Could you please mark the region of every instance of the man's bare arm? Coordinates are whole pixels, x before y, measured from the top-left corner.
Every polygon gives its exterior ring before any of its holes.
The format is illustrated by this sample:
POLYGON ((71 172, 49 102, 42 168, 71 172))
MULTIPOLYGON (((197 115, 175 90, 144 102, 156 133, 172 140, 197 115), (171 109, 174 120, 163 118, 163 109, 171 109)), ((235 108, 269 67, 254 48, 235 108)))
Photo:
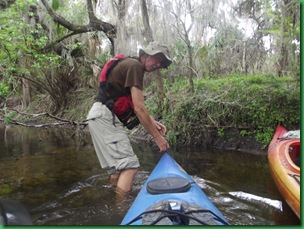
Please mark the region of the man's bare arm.
POLYGON ((155 125, 155 120, 151 118, 147 109, 145 106, 143 93, 141 89, 137 87, 132 87, 131 90, 132 101, 134 106, 134 110, 136 114, 140 121, 141 125, 143 125, 147 131, 151 134, 159 148, 161 152, 165 152, 169 147, 168 143, 162 135, 162 132, 157 129, 157 125, 155 125))

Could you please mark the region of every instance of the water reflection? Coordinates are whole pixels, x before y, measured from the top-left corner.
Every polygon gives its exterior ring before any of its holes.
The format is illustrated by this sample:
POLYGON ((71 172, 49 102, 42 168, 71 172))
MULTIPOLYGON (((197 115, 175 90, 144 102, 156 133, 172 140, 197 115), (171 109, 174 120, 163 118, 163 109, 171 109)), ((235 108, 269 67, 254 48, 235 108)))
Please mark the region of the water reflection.
MULTIPOLYGON (((0 125, 0 197, 15 200, 25 204, 30 211, 34 224, 39 225, 118 225, 150 173, 162 155, 151 148, 147 148, 145 144, 134 144, 134 149, 141 161, 141 168, 136 177, 134 189, 123 203, 117 204, 115 200, 115 192, 108 182, 108 175, 101 169, 88 133, 84 133, 80 138, 72 138, 73 132, 61 129, 33 129, 15 126, 5 127, 0 125)), ((232 225, 290 225, 299 224, 299 220, 281 198, 270 175, 266 155, 255 155, 218 150, 206 151, 189 151, 169 151, 175 159, 196 181, 228 220, 232 225), (280 202, 283 208, 277 207, 280 202)))

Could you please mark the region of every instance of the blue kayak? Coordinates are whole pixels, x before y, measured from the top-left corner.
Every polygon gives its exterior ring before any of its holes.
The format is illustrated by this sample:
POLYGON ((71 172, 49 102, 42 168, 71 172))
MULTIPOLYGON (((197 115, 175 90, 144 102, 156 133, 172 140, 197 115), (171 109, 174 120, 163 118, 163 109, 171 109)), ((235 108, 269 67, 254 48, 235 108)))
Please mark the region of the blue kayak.
POLYGON ((176 161, 167 153, 165 153, 160 160, 150 175, 130 208, 121 223, 121 225, 228 225, 228 222, 221 213, 215 206, 201 189, 176 161))

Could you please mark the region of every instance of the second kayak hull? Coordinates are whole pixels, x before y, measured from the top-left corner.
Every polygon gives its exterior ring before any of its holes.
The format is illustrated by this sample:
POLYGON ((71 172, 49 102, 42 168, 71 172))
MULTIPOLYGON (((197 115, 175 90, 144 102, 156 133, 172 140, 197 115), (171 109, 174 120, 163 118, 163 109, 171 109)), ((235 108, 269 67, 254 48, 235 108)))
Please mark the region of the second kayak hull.
POLYGON ((271 174, 276 185, 283 198, 285 199, 287 203, 298 217, 300 219, 300 163, 299 165, 300 157, 300 138, 284 138, 284 134, 288 132, 284 127, 278 126, 276 130, 275 134, 269 146, 268 151, 268 158, 271 174))

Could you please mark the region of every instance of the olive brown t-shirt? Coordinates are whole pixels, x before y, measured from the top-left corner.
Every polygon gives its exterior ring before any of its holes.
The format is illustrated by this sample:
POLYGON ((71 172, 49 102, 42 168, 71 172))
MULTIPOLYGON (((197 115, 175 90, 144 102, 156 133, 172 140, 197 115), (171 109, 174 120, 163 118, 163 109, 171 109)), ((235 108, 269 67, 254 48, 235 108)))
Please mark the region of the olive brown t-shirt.
POLYGON ((144 71, 143 66, 139 60, 134 58, 127 58, 122 60, 121 60, 111 71, 108 76, 108 81, 112 83, 119 91, 124 91, 128 93, 129 94, 130 93, 130 89, 132 86, 136 86, 141 89, 143 89, 143 83, 144 71))

